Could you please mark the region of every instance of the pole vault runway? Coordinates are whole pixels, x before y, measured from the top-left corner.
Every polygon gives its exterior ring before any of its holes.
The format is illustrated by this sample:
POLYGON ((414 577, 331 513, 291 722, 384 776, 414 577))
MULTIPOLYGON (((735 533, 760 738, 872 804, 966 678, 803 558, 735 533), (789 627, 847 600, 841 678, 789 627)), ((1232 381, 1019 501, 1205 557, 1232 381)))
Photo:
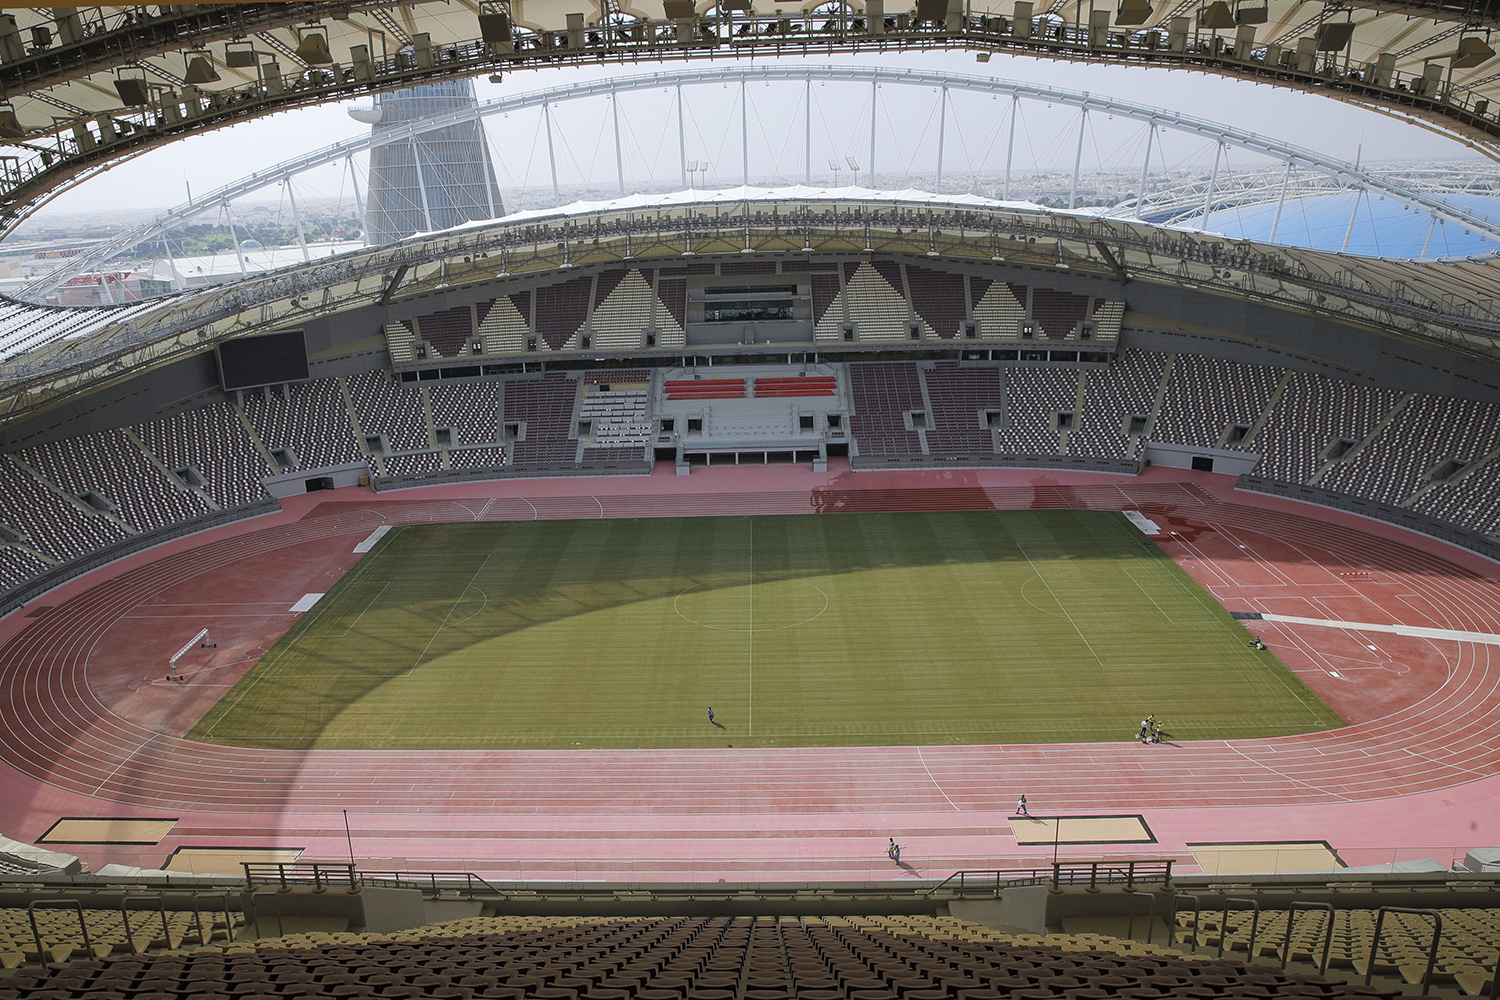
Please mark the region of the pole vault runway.
POLYGON ((1323 841, 1352 859, 1452 855, 1500 841, 1500 566, 1371 520, 1234 490, 1232 478, 1152 468, 1138 478, 1026 471, 826 473, 776 466, 614 480, 504 481, 377 495, 359 488, 296 498, 280 513, 164 545, 70 583, 0 623, 0 834, 35 842, 61 817, 161 817, 177 820, 168 838, 155 845, 51 845, 89 860, 159 867, 176 847, 289 847, 309 858, 347 858, 342 815, 347 810, 358 856, 372 866, 468 869, 517 878, 912 878, 912 871, 883 862, 884 838, 895 835, 924 877, 1053 853, 1017 842, 1007 816, 1023 790, 1036 816, 1141 815, 1155 842, 1060 845, 1069 855, 1170 855, 1190 864, 1189 845, 1208 842, 1323 841), (1135 720, 1123 720, 1120 740, 1100 744, 687 750, 469 751, 279 751, 192 744, 179 736, 295 620, 289 609, 303 594, 324 591, 359 559, 354 547, 382 525, 435 521, 1041 507, 1140 510, 1164 529, 1157 542, 1230 609, 1268 615, 1247 624, 1350 725, 1304 736, 1143 746, 1129 739, 1135 720), (163 682, 165 658, 202 626, 220 646, 179 685, 163 682))

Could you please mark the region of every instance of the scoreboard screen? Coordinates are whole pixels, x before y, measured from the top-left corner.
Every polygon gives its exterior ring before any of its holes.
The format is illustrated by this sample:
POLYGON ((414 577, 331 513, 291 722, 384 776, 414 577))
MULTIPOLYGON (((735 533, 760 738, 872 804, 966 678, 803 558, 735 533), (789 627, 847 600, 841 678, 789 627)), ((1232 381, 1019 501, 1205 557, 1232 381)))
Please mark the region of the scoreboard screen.
POLYGON ((309 375, 304 333, 300 329, 225 341, 218 345, 217 352, 221 383, 225 391, 307 380, 309 375))

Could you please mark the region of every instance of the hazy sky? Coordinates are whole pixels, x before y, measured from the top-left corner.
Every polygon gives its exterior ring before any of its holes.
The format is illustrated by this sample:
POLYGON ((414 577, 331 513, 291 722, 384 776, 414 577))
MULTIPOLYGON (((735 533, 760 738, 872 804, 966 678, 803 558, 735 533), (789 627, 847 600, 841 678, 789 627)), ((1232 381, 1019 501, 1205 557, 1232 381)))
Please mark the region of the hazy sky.
MULTIPOLYGON (((981 65, 967 52, 827 58, 819 63, 901 66, 1022 81, 1093 92, 1222 122, 1351 161, 1361 145, 1363 161, 1474 158, 1472 150, 1422 128, 1310 94, 1187 71, 1087 65, 1000 55, 981 65)), ((116 167, 46 206, 39 215, 175 206, 185 200, 188 180, 198 195, 268 166, 367 131, 338 105, 287 112, 188 139, 116 167)), ((886 169, 930 170, 936 145, 935 97, 892 87, 882 95, 884 124, 876 128, 886 169)), ((668 178, 678 170, 677 135, 668 94, 622 97, 628 178, 668 178)), ((708 185, 736 184, 741 180, 738 93, 731 87, 722 94, 698 94, 691 103, 687 157, 709 159, 708 185)), ((803 157, 801 105, 795 91, 757 95, 752 89, 751 174, 801 174, 803 157)), ((557 114, 555 131, 561 184, 616 182, 612 140, 601 127, 608 105, 603 101, 557 114)), ((971 96, 954 100, 946 141, 945 176, 995 164, 1003 154, 1004 101, 982 106, 971 96)), ((868 143, 868 98, 819 91, 813 159, 817 183, 828 182, 827 154, 853 153, 863 162, 868 143)), ((503 186, 551 186, 539 116, 515 120, 490 119, 487 125, 503 186)), ((1030 107, 1023 113, 1016 162, 1069 170, 1076 150, 1077 112, 1030 107)), ((502 84, 476 81, 481 100, 584 80, 689 65, 689 63, 508 72, 502 84)), ((1087 167, 1138 165, 1143 132, 1139 126, 1119 127, 1093 119, 1087 167)), ((348 180, 337 168, 327 168, 297 191, 334 195, 348 180)), ((1189 142, 1163 139, 1166 159, 1203 157, 1189 142)), ((257 200, 276 200, 275 190, 257 200)))

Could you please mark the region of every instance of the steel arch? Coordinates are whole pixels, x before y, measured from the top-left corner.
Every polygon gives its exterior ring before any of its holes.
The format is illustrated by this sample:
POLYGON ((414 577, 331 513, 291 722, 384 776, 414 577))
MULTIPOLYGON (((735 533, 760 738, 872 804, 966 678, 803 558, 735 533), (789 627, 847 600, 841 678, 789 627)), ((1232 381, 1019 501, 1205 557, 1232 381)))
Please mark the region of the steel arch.
POLYGON ((1214 140, 1235 148, 1284 161, 1290 160, 1348 186, 1377 192, 1433 216, 1460 224, 1500 243, 1500 222, 1379 176, 1348 162, 1325 157, 1311 150, 1185 114, 1161 110, 1086 91, 1074 91, 1011 80, 917 70, 834 66, 728 66, 689 70, 654 72, 547 88, 482 103, 474 108, 384 130, 379 134, 341 142, 263 170, 178 206, 77 258, 23 290, 22 297, 39 298, 73 275, 92 267, 151 234, 231 200, 278 183, 291 176, 385 144, 408 141, 428 131, 477 118, 541 107, 545 104, 665 87, 721 83, 821 80, 852 83, 946 88, 967 92, 1011 96, 1104 113, 1214 140))

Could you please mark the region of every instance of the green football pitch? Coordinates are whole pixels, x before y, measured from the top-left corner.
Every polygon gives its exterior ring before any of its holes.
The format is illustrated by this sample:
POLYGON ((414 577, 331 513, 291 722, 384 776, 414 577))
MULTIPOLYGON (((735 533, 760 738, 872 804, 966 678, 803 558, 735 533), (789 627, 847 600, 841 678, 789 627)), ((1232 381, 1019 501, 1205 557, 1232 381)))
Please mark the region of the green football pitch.
POLYGON ((286 748, 422 748, 667 747, 1129 741, 1148 712, 1162 718, 1172 739, 1269 736, 1337 727, 1341 720, 1270 653, 1248 648, 1249 635, 1214 599, 1120 514, 1077 511, 1004 511, 475 523, 410 526, 391 531, 208 712, 190 736, 210 742, 286 748))

